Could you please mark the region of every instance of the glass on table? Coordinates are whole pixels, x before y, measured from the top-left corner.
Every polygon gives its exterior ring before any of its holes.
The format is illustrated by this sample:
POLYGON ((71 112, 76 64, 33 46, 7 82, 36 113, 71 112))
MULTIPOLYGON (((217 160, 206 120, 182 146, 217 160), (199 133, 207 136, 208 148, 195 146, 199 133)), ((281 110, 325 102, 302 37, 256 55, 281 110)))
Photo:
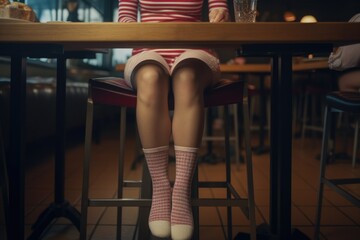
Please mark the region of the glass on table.
POLYGON ((257 0, 235 0, 233 1, 234 7, 235 21, 238 22, 243 22, 245 23, 254 22, 256 21, 257 7, 257 0))

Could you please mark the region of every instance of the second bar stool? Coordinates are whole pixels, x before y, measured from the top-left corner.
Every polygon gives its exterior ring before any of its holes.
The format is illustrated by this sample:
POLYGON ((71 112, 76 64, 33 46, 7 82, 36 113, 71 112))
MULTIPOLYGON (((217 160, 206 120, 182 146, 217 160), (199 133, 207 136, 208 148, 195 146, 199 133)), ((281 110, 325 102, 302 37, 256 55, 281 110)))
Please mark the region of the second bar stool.
MULTIPOLYGON (((114 206, 118 207, 117 226, 117 239, 121 239, 121 227, 122 207, 137 207, 141 208, 138 218, 138 239, 148 239, 149 230, 147 224, 151 201, 151 182, 145 160, 143 170, 143 177, 141 181, 134 182, 130 182, 123 179, 123 170, 125 145, 126 119, 126 108, 136 108, 136 93, 126 85, 122 78, 102 78, 90 79, 89 84, 89 90, 87 108, 84 164, 81 215, 82 213, 80 239, 86 240, 88 208, 94 206, 101 207, 107 207, 114 206), (89 198, 89 182, 91 142, 93 122, 93 113, 95 104, 121 106, 120 139, 120 147, 118 186, 117 198, 111 199, 95 199, 89 198), (134 199, 123 198, 123 187, 141 187, 141 197, 134 199)), ((249 115, 248 111, 247 84, 242 81, 236 81, 222 80, 217 85, 210 88, 204 93, 204 97, 205 107, 209 107, 224 106, 226 171, 226 180, 214 182, 199 182, 197 176, 197 169, 195 173, 192 190, 192 200, 195 229, 193 239, 199 239, 199 206, 220 206, 227 207, 227 239, 232 239, 232 207, 239 207, 250 222, 250 231, 251 239, 256 239, 255 207, 251 151, 250 146, 249 115), (246 153, 247 196, 247 198, 242 198, 231 183, 230 138, 228 104, 242 104, 244 120, 244 138, 246 153), (222 188, 226 189, 226 198, 198 198, 198 192, 199 188, 222 188)), ((169 101, 169 107, 173 109, 173 100, 170 96, 169 101)))
POLYGON ((332 116, 331 115, 335 112, 347 112, 351 113, 360 114, 360 92, 332 92, 326 95, 326 103, 324 121, 324 129, 323 134, 321 154, 320 169, 320 177, 318 193, 318 198, 316 214, 315 225, 315 230, 314 239, 319 239, 320 227, 324 186, 325 185, 329 187, 336 192, 356 206, 360 208, 360 199, 353 194, 340 186, 350 184, 360 184, 360 178, 350 177, 339 179, 341 178, 330 178, 325 174, 327 158, 329 153, 328 148, 329 136, 331 125, 332 116))

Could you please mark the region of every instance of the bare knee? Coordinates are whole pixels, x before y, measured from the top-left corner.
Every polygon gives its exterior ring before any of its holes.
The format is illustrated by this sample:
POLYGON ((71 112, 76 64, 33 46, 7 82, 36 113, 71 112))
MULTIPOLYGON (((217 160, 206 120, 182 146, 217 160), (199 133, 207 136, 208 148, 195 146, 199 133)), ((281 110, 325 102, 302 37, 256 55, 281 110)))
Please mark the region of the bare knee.
POLYGON ((173 89, 175 97, 178 95, 183 97, 187 97, 191 98, 193 97, 202 96, 204 90, 209 84, 211 77, 211 73, 210 75, 211 70, 203 63, 199 61, 195 60, 193 61, 189 61, 177 67, 174 72, 173 77, 173 89))
POLYGON ((199 89, 201 85, 197 80, 197 75, 194 69, 193 69, 189 67, 185 67, 180 69, 176 72, 176 73, 173 78, 173 82, 174 88, 178 90, 178 91, 183 90, 181 91, 188 92, 199 91, 199 89))
POLYGON ((135 78, 137 88, 147 86, 145 87, 156 88, 164 84, 164 80, 166 77, 166 75, 164 71, 161 67, 154 64, 148 64, 143 66, 142 66, 136 71, 135 78))
POLYGON ((138 100, 146 104, 155 104, 163 100, 166 95, 167 98, 169 85, 167 76, 163 69, 157 65, 151 64, 152 65, 147 65, 140 67, 135 76, 137 95, 138 100))

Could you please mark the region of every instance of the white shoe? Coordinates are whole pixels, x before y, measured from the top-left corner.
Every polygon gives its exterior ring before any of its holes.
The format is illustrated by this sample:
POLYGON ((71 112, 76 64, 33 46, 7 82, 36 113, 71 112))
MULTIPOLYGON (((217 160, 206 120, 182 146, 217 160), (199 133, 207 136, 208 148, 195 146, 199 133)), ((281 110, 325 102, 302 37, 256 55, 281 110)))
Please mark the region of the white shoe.
POLYGON ((149 227, 152 234, 152 235, 157 237, 162 238, 170 237, 171 233, 171 226, 169 221, 161 220, 159 221, 155 221, 149 222, 149 227))
POLYGON ((193 226, 189 225, 174 225, 172 226, 171 227, 171 236, 173 240, 187 240, 191 239, 193 232, 193 226))

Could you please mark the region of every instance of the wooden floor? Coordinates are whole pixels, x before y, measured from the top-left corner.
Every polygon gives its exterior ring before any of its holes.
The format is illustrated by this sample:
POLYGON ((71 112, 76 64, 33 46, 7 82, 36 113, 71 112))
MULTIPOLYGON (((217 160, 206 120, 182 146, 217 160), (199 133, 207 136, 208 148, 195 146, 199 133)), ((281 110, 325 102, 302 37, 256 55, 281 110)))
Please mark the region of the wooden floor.
MULTIPOLYGON (((300 139, 293 139, 292 218, 292 225, 312 239, 314 228, 314 221, 316 205, 316 191, 318 186, 319 161, 316 157, 320 151, 320 137, 309 138, 302 144, 300 139)), ((54 158, 51 152, 52 147, 46 144, 41 147, 50 148, 46 151, 36 147, 28 150, 28 161, 35 162, 27 167, 26 176, 26 234, 31 233, 31 227, 39 215, 53 200, 53 180, 54 158)), ((102 132, 101 142, 93 144, 91 172, 91 186, 90 193, 92 197, 111 197, 116 194, 118 141, 118 129, 111 125, 102 132)), ((352 240, 359 239, 360 233, 360 209, 352 205, 330 189, 326 187, 322 219, 321 238, 331 240, 352 240)), ((66 199, 80 211, 81 186, 82 186, 83 137, 74 137, 68 134, 68 146, 66 154, 66 199)), ((256 205, 256 218, 257 225, 269 222, 269 154, 257 155, 253 153, 255 195, 256 205)), ((90 209, 88 231, 91 240, 115 240, 116 218, 116 212, 114 208, 94 207, 90 209)), ((200 211, 200 239, 226 239, 226 208, 202 207, 200 211)), ((61 218, 53 222, 44 234, 43 239, 57 239, 62 240, 79 239, 79 234, 76 228, 67 219, 61 218)), ((338 160, 328 166, 328 174, 334 177, 360 177, 360 162, 355 169, 351 167, 350 160, 338 160)), ((129 179, 139 179, 141 171, 141 162, 137 165, 135 170, 131 170, 131 164, 136 155, 134 134, 129 133, 127 140, 125 172, 125 177, 129 179)), ((224 163, 210 164, 201 162, 199 166, 199 176, 201 180, 215 180, 224 179, 224 163)), ((137 213, 137 208, 125 208, 123 219, 123 239, 133 239, 137 213)), ((234 162, 232 173, 233 183, 241 194, 246 193, 246 178, 245 165, 241 163, 238 170, 234 162)), ((240 232, 249 232, 248 221, 239 209, 234 207, 233 236, 240 232)), ((218 197, 225 193, 221 190, 204 189, 200 192, 201 196, 218 197)), ((360 197, 360 186, 347 186, 356 196, 360 197)), ((125 191, 126 196, 134 197, 138 194, 137 190, 133 189, 125 191)), ((170 177, 174 179, 174 163, 170 162, 170 177)), ((214 151, 220 156, 222 147, 218 142, 214 151)), ((256 146, 258 142, 257 135, 254 131, 252 145, 256 146)), ((347 150, 350 155, 352 143, 350 139, 347 150)), ((205 144, 200 155, 206 152, 205 144)))

